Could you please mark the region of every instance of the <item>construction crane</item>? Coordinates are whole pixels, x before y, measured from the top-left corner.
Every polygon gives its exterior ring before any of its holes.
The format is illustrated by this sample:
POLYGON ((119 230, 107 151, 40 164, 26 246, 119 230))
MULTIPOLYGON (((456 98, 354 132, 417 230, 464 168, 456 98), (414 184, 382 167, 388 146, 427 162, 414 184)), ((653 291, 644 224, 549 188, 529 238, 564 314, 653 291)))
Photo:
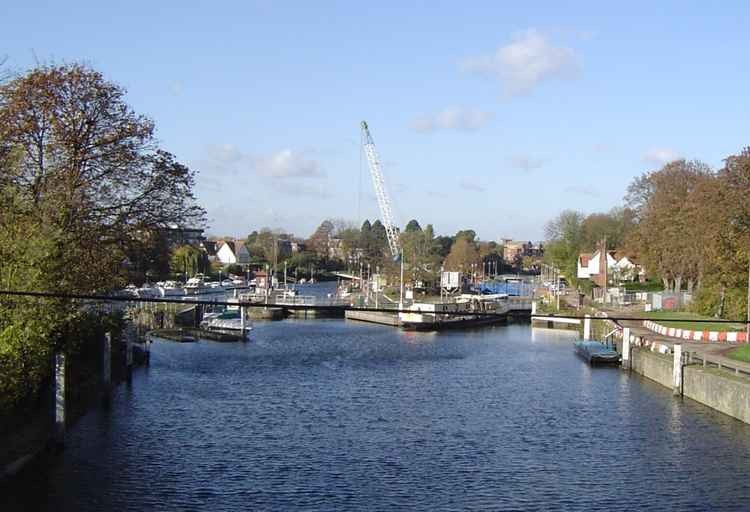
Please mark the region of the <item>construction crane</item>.
POLYGON ((398 232, 394 224, 389 197, 385 188, 385 184, 381 169, 381 164, 377 154, 373 140, 368 128, 366 121, 361 121, 363 145, 367 158, 378 204, 387 236, 388 243, 393 259, 396 260, 400 258, 401 250, 398 239, 398 232))

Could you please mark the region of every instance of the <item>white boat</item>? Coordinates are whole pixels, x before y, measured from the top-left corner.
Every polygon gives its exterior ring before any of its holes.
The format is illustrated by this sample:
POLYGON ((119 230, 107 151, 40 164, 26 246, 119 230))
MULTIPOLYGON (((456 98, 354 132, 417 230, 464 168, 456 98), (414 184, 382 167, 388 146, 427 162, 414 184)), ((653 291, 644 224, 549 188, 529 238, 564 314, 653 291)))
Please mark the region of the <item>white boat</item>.
POLYGON ((161 297, 177 297, 184 296, 186 293, 185 288, 178 283, 174 281, 167 281, 162 283, 157 283, 157 289, 159 290, 161 297))
POLYGON ((203 295, 224 294, 226 290, 219 281, 205 281, 205 275, 200 273, 189 279, 185 285, 185 293, 188 295, 203 295))
POLYGON ((160 298, 161 294, 158 288, 144 286, 136 290, 136 298, 160 298))
MULTIPOLYGON (((231 332, 240 331, 242 328, 242 321, 240 317, 240 311, 227 309, 226 311, 216 314, 206 314, 201 324, 201 328, 214 331, 223 332, 231 332)), ((245 321, 245 332, 247 333, 252 330, 252 324, 250 320, 246 318, 245 321)))

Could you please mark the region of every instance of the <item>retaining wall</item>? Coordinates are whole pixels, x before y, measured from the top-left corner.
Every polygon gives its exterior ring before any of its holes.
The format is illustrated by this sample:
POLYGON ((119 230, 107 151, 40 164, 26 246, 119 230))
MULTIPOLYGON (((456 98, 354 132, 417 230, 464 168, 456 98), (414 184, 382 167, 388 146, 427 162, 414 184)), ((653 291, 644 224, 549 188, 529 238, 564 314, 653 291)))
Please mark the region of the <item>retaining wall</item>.
MULTIPOLYGON (((745 382, 729 375, 725 376, 713 372, 697 365, 688 365, 683 368, 682 383, 682 390, 683 396, 694 400, 746 423, 750 424, 750 382, 745 382)), ((670 389, 673 389, 673 357, 651 351, 644 347, 631 347, 631 362, 633 371, 642 375, 670 389)))
POLYGON ((701 367, 688 366, 684 368, 683 379, 683 394, 688 397, 742 421, 750 424, 750 384, 716 374, 701 367))
POLYGON ((668 388, 672 389, 673 370, 673 366, 671 357, 665 357, 664 355, 652 352, 643 348, 631 348, 631 362, 633 371, 659 383, 668 388))

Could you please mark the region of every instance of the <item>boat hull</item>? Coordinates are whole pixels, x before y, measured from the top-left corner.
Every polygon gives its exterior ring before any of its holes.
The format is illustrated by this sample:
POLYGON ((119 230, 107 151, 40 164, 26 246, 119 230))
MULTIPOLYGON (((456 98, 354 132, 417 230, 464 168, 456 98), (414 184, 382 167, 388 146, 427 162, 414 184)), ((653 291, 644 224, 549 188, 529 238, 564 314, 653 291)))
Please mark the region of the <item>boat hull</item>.
POLYGON ((492 315, 494 316, 467 318, 442 320, 419 322, 412 322, 406 321, 402 322, 402 329, 408 331, 435 331, 460 328, 477 327, 498 324, 503 324, 507 322, 507 315, 492 315))

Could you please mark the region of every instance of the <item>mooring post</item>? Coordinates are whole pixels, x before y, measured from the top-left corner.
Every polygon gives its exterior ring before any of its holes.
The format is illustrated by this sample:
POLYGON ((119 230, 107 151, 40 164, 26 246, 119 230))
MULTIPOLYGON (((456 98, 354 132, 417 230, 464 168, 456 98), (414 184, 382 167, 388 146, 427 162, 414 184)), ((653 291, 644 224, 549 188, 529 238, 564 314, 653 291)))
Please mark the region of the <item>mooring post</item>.
POLYGON ((627 370, 631 370, 630 349, 630 327, 624 327, 623 330, 622 355, 622 368, 627 370))
POLYGON ((105 403, 109 400, 109 396, 111 388, 111 358, 112 340, 110 332, 106 332, 104 338, 103 343, 102 366, 102 375, 103 399, 105 403))
POLYGON ((65 393, 65 372, 66 368, 65 355, 63 352, 56 352, 54 360, 55 373, 54 384, 55 412, 54 442, 58 448, 64 447, 65 431, 65 410, 66 406, 65 393))
POLYGON ((132 379, 133 359, 133 346, 132 333, 129 331, 125 333, 126 341, 126 372, 127 382, 130 383, 132 379))
POLYGON ((241 336, 243 341, 245 341, 246 331, 246 320, 245 316, 246 316, 245 306, 240 306, 241 328, 241 336))
POLYGON ((675 344, 673 348, 673 394, 677 396, 681 395, 682 385, 683 370, 682 359, 682 348, 681 344, 675 344))
POLYGON ((590 340, 591 332, 591 319, 590 315, 586 314, 584 320, 584 340, 590 340))

